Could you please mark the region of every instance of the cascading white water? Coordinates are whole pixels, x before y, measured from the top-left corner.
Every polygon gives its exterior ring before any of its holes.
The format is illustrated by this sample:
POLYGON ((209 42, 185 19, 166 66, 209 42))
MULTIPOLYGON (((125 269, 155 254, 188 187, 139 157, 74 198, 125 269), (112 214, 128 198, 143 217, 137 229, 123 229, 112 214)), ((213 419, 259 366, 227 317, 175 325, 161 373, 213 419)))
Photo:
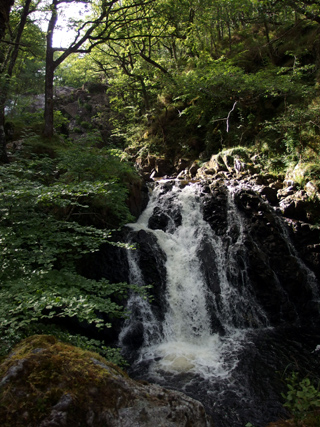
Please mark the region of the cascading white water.
MULTIPOLYGON (((129 302, 129 309, 138 306, 144 322, 144 344, 140 350, 140 357, 138 363, 144 360, 152 361, 150 368, 150 374, 156 377, 161 370, 175 372, 191 372, 207 377, 226 377, 237 364, 237 349, 241 349, 241 344, 247 330, 245 326, 251 323, 250 318, 254 324, 266 325, 266 317, 250 292, 250 288, 245 269, 245 260, 243 260, 244 267, 239 276, 239 270, 235 260, 236 255, 245 257, 241 249, 243 234, 243 226, 235 210, 232 196, 230 196, 228 214, 233 225, 237 227, 237 236, 226 251, 221 238, 215 234, 208 223, 204 221, 200 201, 200 187, 196 184, 191 184, 181 188, 177 183, 170 192, 164 193, 161 182, 154 190, 147 208, 135 224, 129 224, 133 231, 143 230, 154 235, 157 239, 158 244, 166 256, 166 289, 167 309, 161 328, 146 301, 134 295, 129 302), (210 248, 215 257, 216 273, 216 284, 220 289, 218 302, 206 285, 198 254, 202 247, 210 248), (150 229, 148 223, 155 209, 166 209, 168 223, 165 232, 161 229, 150 229), (208 300, 212 302, 216 316, 223 326, 225 333, 223 337, 212 329, 208 305, 208 300), (170 208, 180 214, 181 220, 176 226, 174 218, 170 216, 170 208)), ((137 261, 131 252, 129 259, 132 283, 144 285, 137 261)), ((120 336, 120 342, 132 320, 128 319, 120 336)))
POLYGON ((278 224, 284 239, 287 243, 288 248, 291 255, 296 261, 300 269, 304 272, 309 288, 312 292, 313 297, 315 301, 320 302, 320 295, 319 291, 316 277, 313 271, 308 268, 307 266, 299 256, 296 249, 290 241, 288 231, 285 227, 283 222, 278 219, 278 224))
MULTIPOLYGON (((160 326, 155 317, 152 311, 148 300, 135 293, 133 293, 128 301, 127 308, 130 313, 133 313, 134 317, 143 323, 143 341, 146 346, 152 345, 152 343, 160 340, 161 335, 160 330, 160 326)), ((129 272, 129 282, 133 284, 139 284, 140 286, 144 285, 144 281, 136 257, 136 251, 129 250, 127 256, 128 254, 129 272)), ((120 342, 123 333, 125 330, 125 328, 120 336, 120 342)))
POLYGON ((234 331, 234 327, 243 328, 248 324, 255 327, 260 326, 268 326, 268 319, 263 310, 254 298, 249 278, 247 272, 246 252, 244 242, 244 233, 245 231, 242 217, 236 207, 234 200, 234 188, 230 186, 228 190, 227 217, 229 244, 226 250, 222 245, 221 239, 216 247, 216 252, 219 256, 219 263, 218 261, 221 292, 221 308, 224 327, 229 331, 234 331))

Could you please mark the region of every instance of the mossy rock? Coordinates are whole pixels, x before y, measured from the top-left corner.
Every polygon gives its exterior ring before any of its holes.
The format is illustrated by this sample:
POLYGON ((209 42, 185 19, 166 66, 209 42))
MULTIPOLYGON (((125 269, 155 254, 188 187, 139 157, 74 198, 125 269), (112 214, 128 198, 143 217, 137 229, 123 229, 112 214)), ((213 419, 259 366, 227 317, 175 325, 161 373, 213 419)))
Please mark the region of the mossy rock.
POLYGON ((302 187, 309 181, 313 181, 315 185, 319 185, 320 181, 320 164, 312 162, 300 162, 288 169, 286 177, 287 180, 292 180, 298 184, 302 187))
POLYGON ((250 156, 251 152, 249 148, 240 146, 239 146, 223 150, 220 154, 223 156, 229 156, 234 157, 236 156, 244 161, 249 161, 250 156))
POLYGON ((60 342, 52 336, 38 335, 23 340, 5 360, 0 366, 0 427, 48 427, 59 426, 78 427, 82 426, 99 427, 153 426, 156 419, 158 426, 208 426, 212 425, 200 403, 178 392, 166 390, 156 385, 144 384, 130 379, 126 373, 97 354, 60 342))
POLYGON ((224 160, 220 154, 218 154, 212 156, 205 166, 209 168, 207 169, 213 169, 214 173, 217 173, 221 171, 227 171, 228 169, 224 161, 224 160))

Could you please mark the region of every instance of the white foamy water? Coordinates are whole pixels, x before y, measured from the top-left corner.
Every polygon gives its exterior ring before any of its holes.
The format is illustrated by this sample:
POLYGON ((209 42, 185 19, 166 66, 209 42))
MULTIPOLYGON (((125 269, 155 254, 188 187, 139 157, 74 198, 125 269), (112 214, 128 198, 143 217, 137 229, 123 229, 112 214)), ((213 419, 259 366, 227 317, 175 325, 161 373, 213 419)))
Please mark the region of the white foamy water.
POLYGON ((244 331, 234 331, 234 333, 222 338, 217 333, 205 338, 201 336, 197 342, 167 339, 154 346, 142 348, 140 360, 152 361, 149 373, 151 377, 161 377, 163 372, 176 374, 185 373, 190 373, 200 375, 204 378, 209 378, 213 377, 226 378, 232 370, 236 367, 238 362, 237 353, 242 348, 242 344, 245 337, 244 331))
MULTIPOLYGON (((226 255, 221 240, 204 220, 199 199, 199 187, 195 184, 181 188, 177 185, 164 194, 160 184, 153 192, 148 206, 136 223, 129 225, 135 231, 143 230, 154 235, 157 239, 158 245, 166 256, 166 290, 167 310, 161 326, 147 302, 136 295, 129 302, 129 310, 135 310, 139 304, 139 313, 143 317, 144 329, 144 344, 140 351, 139 363, 146 360, 151 362, 150 373, 156 375, 157 370, 171 372, 191 372, 207 377, 226 377, 237 365, 237 352, 241 347, 247 329, 235 327, 235 323, 241 324, 248 313, 258 319, 262 311, 249 293, 247 283, 242 283, 239 288, 230 286, 227 277, 228 267, 231 275, 234 262, 234 254, 231 248, 226 255), (215 303, 216 314, 226 331, 226 335, 222 337, 216 332, 212 331, 211 320, 207 305, 209 297, 213 300, 202 273, 200 261, 197 254, 205 242, 215 253, 217 269, 216 284, 221 289, 219 304, 215 303), (167 217, 167 226, 165 231, 158 229, 150 229, 148 223, 155 209, 164 210, 167 217), (176 226, 174 218, 170 216, 170 209, 180 213, 181 223, 176 226)), ((131 269, 131 282, 144 285, 142 276, 139 272, 138 259, 131 253, 128 258, 131 269)), ((239 236, 233 247, 242 245, 242 225, 238 222, 239 236)), ((132 320, 128 319, 120 337, 120 341, 130 326, 132 320)), ((233 204, 229 214, 234 222, 233 204)), ((242 281, 246 280, 244 271, 242 281)))

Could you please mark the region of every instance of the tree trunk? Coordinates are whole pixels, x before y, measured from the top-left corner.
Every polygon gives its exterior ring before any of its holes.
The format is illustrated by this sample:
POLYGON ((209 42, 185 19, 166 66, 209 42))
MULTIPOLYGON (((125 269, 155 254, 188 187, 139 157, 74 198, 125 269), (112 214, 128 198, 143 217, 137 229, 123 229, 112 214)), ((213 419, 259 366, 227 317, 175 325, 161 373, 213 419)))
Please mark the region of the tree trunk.
POLYGON ((1 87, 0 98, 0 164, 3 163, 9 163, 9 160, 7 155, 6 146, 5 124, 5 104, 7 99, 8 85, 9 84, 8 79, 3 77, 3 79, 1 87))
POLYGON ((15 45, 10 56, 10 58, 7 70, 7 75, 8 75, 10 79, 12 76, 14 67, 19 53, 20 45, 21 38, 26 24, 28 15, 29 15, 30 11, 31 0, 26 0, 22 11, 20 16, 20 20, 15 38, 15 45))
POLYGON ((1 1, 0 10, 0 40, 4 37, 7 25, 9 21, 9 16, 11 8, 14 4, 14 0, 3 0, 1 1))
POLYGON ((4 114, 4 106, 2 105, 0 105, 0 163, 9 163, 9 159, 8 158, 6 148, 6 138, 4 124, 5 119, 4 114))
POLYGON ((52 5, 52 9, 51 16, 49 21, 47 33, 46 60, 45 90, 45 101, 44 122, 45 120, 44 135, 45 137, 50 138, 53 136, 54 129, 53 116, 54 111, 53 100, 53 85, 55 66, 54 58, 53 39, 53 33, 57 22, 58 16, 57 6, 58 2, 57 0, 53 0, 52 5))
POLYGON ((144 81, 144 80, 142 76, 138 76, 138 80, 140 81, 142 94, 144 102, 145 113, 146 112, 150 109, 149 99, 146 87, 144 81))
MULTIPOLYGON (((4 124, 5 124, 5 118, 4 109, 6 98, 6 81, 3 82, 4 87, 0 87, 0 163, 7 163, 9 162, 6 150, 6 140, 4 124)), ((4 38, 6 29, 9 21, 9 16, 11 8, 14 4, 14 0, 2 0, 0 7, 0 42, 4 38)), ((0 43, 0 69, 1 71, 4 60, 3 50, 0 43)))
POLYGON ((45 104, 44 119, 45 123, 44 130, 44 136, 50 139, 53 135, 54 127, 53 119, 54 115, 53 93, 54 93, 53 87, 54 73, 54 69, 53 50, 48 48, 47 47, 46 61, 46 65, 45 88, 45 104))
POLYGON ((269 28, 267 20, 264 18, 263 22, 264 22, 265 33, 267 41, 269 56, 272 62, 272 64, 276 65, 276 56, 274 51, 273 46, 270 39, 269 32, 269 28))

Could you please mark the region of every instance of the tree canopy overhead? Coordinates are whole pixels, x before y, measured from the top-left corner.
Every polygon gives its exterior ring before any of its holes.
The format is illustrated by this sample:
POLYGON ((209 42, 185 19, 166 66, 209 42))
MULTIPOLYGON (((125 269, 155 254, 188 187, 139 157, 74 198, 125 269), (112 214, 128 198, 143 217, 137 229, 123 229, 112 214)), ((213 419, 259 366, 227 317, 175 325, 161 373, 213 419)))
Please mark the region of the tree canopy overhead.
MULTIPOLYGON (((256 26, 260 26, 260 31, 263 36, 257 44, 257 50, 267 50, 271 62, 277 65, 277 53, 274 47, 279 34, 273 39, 276 29, 288 25, 294 25, 304 19, 317 22, 319 1, 221 0, 220 1, 208 0, 201 2, 190 0, 177 3, 170 0, 148 0, 104 1, 92 3, 86 0, 72 1, 67 0, 35 1, 17 1, 11 14, 12 25, 15 13, 18 19, 15 32, 8 21, 9 29, 5 43, 15 47, 10 49, 12 57, 9 62, 7 51, 6 58, 7 70, 2 69, 2 75, 11 75, 16 62, 18 51, 23 52, 24 44, 21 38, 22 32, 27 37, 27 19, 31 20, 35 23, 45 14, 48 24, 46 31, 45 64, 45 90, 46 94, 44 128, 44 135, 52 138, 54 125, 53 120, 53 88, 56 72, 72 54, 81 55, 90 54, 90 60, 96 73, 112 79, 121 70, 122 78, 137 88, 142 95, 145 110, 150 109, 150 96, 148 86, 150 81, 150 72, 159 71, 172 79, 177 67, 185 66, 187 60, 202 59, 207 55, 218 61, 223 55, 230 56, 231 52, 241 49, 241 44, 235 40, 241 34, 248 34, 256 26), (88 10, 77 17, 66 17, 64 26, 72 28, 73 37, 68 44, 62 47, 54 46, 53 37, 58 30, 58 18, 62 16, 64 6, 88 5, 88 10)), ((34 48, 44 43, 34 34, 35 41, 34 48)), ((25 48, 30 45, 25 39, 25 48)), ((7 11, 2 16, 9 16, 7 11)), ((12 2, 7 3, 12 6, 12 2)))

